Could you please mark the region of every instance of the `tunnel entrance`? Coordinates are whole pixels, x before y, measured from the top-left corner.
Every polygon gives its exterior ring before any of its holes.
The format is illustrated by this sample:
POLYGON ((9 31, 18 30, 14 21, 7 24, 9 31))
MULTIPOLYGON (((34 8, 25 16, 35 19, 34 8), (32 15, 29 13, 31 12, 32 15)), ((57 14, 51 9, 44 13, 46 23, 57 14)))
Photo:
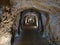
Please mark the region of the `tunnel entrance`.
POLYGON ((15 45, 46 45, 44 44, 48 45, 48 43, 46 39, 42 38, 43 30, 43 24, 42 20, 41 13, 38 12, 38 11, 31 9, 27 9, 29 10, 25 10, 21 12, 20 17, 18 30, 18 34, 19 34, 18 38, 15 38, 16 43, 15 41, 14 44, 15 45))
MULTIPOLYGON (((41 13, 36 10, 32 9, 28 9, 23 11, 22 11, 20 15, 20 19, 19 24, 20 24, 18 30, 20 30, 20 28, 25 31, 28 31, 26 30, 31 31, 29 30, 34 31, 43 31, 43 25, 41 15, 41 13)), ((19 31, 18 31, 19 33, 21 32, 19 31)))

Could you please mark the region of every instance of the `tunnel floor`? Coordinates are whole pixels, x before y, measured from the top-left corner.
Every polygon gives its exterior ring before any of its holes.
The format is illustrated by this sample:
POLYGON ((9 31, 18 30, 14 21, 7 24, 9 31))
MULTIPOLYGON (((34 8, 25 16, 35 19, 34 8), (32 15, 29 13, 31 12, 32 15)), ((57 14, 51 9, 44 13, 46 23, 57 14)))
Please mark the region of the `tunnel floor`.
POLYGON ((20 34, 22 35, 20 35, 15 38, 14 45, 49 45, 48 41, 46 39, 42 38, 41 34, 39 33, 41 32, 33 31, 26 31, 22 33, 20 34))

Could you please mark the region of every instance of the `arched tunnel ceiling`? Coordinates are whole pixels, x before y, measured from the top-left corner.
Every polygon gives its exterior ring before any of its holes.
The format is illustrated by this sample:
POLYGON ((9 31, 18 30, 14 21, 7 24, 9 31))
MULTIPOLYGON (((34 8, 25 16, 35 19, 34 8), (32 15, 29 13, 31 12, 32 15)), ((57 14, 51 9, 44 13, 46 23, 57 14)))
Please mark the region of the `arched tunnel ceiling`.
MULTIPOLYGON (((46 29, 49 33, 49 37, 50 35, 49 39, 50 37, 54 42, 58 43, 59 42, 60 44, 60 0, 3 0, 5 1, 0 0, 0 5, 4 6, 8 6, 9 9, 10 4, 12 4, 11 11, 11 13, 5 12, 2 14, 2 22, 0 24, 0 43, 1 41, 2 36, 5 36, 5 34, 9 29, 10 31, 12 26, 15 31, 17 18, 18 16, 16 15, 19 15, 21 11, 26 10, 24 9, 34 8, 44 12, 46 11, 47 14, 48 12, 49 18, 49 22, 48 26, 45 27, 48 29, 46 29), (10 3, 12 2, 14 2, 15 3, 10 3), (6 19, 6 17, 7 17, 7 18, 6 19), (11 2, 10 2, 10 1, 11 1, 11 2)), ((4 42, 3 41, 3 43, 4 43, 4 42)))

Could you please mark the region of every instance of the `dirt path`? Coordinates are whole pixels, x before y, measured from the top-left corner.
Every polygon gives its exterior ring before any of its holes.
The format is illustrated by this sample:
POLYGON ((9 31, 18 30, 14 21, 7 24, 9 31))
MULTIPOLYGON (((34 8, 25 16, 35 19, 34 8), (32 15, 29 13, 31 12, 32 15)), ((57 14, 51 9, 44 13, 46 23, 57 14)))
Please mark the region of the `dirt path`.
POLYGON ((42 38, 39 32, 38 32, 26 31, 28 32, 24 32, 24 33, 20 38, 20 36, 15 39, 14 45, 49 45, 48 41, 46 39, 42 38), (21 39, 21 37, 22 37, 22 38, 21 39))

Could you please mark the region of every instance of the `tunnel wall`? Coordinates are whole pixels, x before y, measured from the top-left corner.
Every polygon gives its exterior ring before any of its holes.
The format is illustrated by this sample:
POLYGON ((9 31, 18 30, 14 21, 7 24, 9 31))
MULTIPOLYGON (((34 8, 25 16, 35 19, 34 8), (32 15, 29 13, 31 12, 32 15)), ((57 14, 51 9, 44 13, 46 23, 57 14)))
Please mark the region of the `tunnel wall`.
MULTIPOLYGON (((15 1, 17 0, 13 0, 11 1, 12 5, 12 7, 7 6, 9 5, 5 6, 4 6, 3 10, 4 10, 4 8, 7 10, 12 9, 11 10, 11 11, 9 14, 8 11, 7 12, 3 11, 2 15, 1 18, 2 22, 1 20, 0 27, 0 45, 4 44, 5 45, 6 43, 2 41, 4 37, 7 38, 5 36, 7 35, 11 35, 11 36, 6 36, 9 37, 6 39, 9 40, 9 41, 11 44, 10 40, 11 42, 11 37, 12 35, 12 34, 7 31, 11 31, 12 30, 13 32, 18 29, 15 27, 19 27, 16 25, 18 25, 18 21, 16 21, 20 19, 17 19, 19 14, 20 14, 20 12, 26 9, 33 8, 39 10, 40 12, 47 13, 46 15, 50 15, 45 17, 46 18, 43 18, 43 22, 45 21, 46 23, 45 25, 44 23, 44 27, 45 31, 44 34, 46 38, 47 38, 50 43, 54 44, 59 45, 60 41, 60 27, 59 29, 60 25, 60 2, 59 4, 60 0, 19 0, 15 1), (12 3, 13 1, 15 3, 12 3), (46 21, 44 19, 47 18, 46 19, 46 21), (14 30, 11 29, 12 27, 13 29, 14 30), (5 33, 6 35, 4 35, 5 33), (7 17, 7 18, 6 19, 6 17, 7 17), (6 34, 6 33, 7 33, 8 34, 6 34), (2 40, 1 39, 2 37, 2 40)), ((2 6, 3 8, 4 3, 2 6)), ((7 41, 6 42, 8 43, 7 41)))

